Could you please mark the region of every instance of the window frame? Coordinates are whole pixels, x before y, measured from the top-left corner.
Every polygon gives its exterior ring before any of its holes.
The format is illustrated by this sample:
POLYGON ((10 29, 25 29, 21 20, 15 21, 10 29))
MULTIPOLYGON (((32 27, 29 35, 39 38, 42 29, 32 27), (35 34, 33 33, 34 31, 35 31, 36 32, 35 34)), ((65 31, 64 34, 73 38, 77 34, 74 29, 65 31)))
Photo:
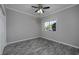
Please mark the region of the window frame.
POLYGON ((57 21, 58 20, 55 19, 51 20, 43 22, 43 27, 44 29, 42 30, 47 31, 54 31, 52 32, 56 31, 56 26, 55 24, 55 29, 52 29, 51 26, 52 25, 54 24, 58 22, 57 21), (45 28, 45 23, 48 22, 49 23, 48 27, 49 26, 51 27, 48 29, 45 28), (53 24, 50 23, 53 21, 55 21, 53 24))

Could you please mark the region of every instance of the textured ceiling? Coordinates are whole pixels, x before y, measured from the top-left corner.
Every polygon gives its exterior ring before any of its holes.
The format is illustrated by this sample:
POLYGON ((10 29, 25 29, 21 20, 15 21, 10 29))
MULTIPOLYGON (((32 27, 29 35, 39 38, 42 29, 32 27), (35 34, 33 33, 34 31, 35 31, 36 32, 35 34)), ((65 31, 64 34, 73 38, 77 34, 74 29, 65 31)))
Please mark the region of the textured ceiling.
POLYGON ((38 17, 43 17, 54 13, 58 11, 68 7, 73 5, 71 4, 43 4, 43 6, 50 6, 50 9, 43 10, 46 12, 40 15, 36 13, 35 12, 36 9, 35 9, 30 6, 39 6, 35 4, 8 4, 7 3, 6 8, 11 9, 18 11, 22 13, 24 13, 38 17))

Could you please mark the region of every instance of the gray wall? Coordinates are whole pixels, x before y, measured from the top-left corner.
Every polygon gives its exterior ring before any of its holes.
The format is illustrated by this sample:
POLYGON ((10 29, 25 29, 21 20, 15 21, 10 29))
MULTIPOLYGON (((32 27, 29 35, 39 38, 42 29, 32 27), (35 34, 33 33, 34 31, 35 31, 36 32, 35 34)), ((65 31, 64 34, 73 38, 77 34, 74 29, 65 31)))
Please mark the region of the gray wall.
POLYGON ((2 12, 1 5, 0 6, 0 54, 2 54, 3 50, 6 45, 6 18, 3 14, 2 12))
MULTIPOLYGON (((78 46, 79 48, 79 5, 74 7, 73 7, 60 12, 56 13, 52 15, 49 15, 52 17, 51 20, 54 18, 58 19, 57 20, 56 28, 56 32, 51 31, 47 31, 46 33, 46 31, 42 31, 42 37, 44 37, 48 38, 52 40, 56 40, 57 41, 66 43, 74 46, 78 46)), ((43 17, 42 23, 44 23, 46 21, 50 20, 49 16, 44 18, 43 17)))
POLYGON ((6 9, 7 14, 6 12, 7 15, 6 19, 8 20, 6 22, 7 26, 6 24, 7 32, 7 41, 8 43, 21 40, 25 39, 34 38, 39 36, 39 31, 40 33, 39 28, 39 20, 37 20, 37 18, 27 15, 16 12, 8 9, 6 9))

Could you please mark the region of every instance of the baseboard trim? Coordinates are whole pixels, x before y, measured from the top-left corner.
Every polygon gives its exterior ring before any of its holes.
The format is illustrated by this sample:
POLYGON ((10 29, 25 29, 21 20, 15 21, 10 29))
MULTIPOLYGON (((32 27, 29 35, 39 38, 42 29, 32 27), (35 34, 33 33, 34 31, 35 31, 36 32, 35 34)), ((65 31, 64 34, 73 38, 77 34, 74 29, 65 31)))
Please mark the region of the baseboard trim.
POLYGON ((33 38, 28 38, 16 41, 7 43, 7 45, 13 44, 19 42, 26 41, 27 40, 31 40, 39 37, 31 37, 33 38))
POLYGON ((43 38, 56 42, 62 44, 73 47, 79 49, 79 47, 74 45, 68 44, 69 43, 61 42, 56 40, 52 40, 52 38, 42 37, 43 38))
MULTIPOLYGON (((56 40, 52 40, 52 38, 43 37, 39 36, 42 38, 44 38, 55 42, 66 45, 79 49, 79 47, 74 45, 69 44, 64 42, 61 42, 56 40)), ((19 42, 26 41, 27 40, 31 40, 39 37, 31 37, 33 38, 29 38, 25 39, 12 42, 6 44, 8 45, 13 44, 19 42)))

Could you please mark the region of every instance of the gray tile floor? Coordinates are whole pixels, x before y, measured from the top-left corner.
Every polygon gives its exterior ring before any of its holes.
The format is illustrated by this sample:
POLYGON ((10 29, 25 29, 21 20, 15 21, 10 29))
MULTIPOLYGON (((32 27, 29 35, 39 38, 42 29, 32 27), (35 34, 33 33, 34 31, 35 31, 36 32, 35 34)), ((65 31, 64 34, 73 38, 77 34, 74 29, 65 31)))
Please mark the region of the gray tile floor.
POLYGON ((56 42, 51 41, 43 38, 35 38, 35 39, 24 41, 13 44, 11 44, 5 47, 3 54, 4 55, 78 55, 79 53, 79 49, 74 48, 66 45, 60 44, 56 42))

